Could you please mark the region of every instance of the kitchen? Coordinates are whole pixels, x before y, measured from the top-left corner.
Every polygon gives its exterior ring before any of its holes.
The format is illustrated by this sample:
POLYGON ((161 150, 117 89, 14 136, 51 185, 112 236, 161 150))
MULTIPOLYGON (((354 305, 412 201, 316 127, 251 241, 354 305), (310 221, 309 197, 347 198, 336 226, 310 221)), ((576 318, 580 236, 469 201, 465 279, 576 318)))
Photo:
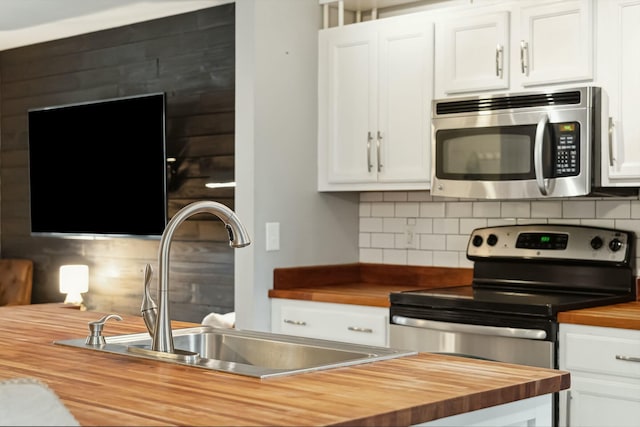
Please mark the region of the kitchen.
MULTIPOLYGON (((426 191, 410 191, 316 194, 315 164, 316 92, 316 24, 321 16, 317 6, 293 1, 281 10, 276 8, 277 2, 258 2, 254 5, 237 2, 236 14, 247 16, 247 34, 261 34, 248 40, 238 36, 237 43, 258 44, 241 51, 246 53, 255 51, 255 58, 238 55, 238 120, 248 120, 236 126, 238 174, 237 209, 255 239, 255 245, 236 254, 236 300, 240 326, 260 329, 269 328, 269 302, 266 296, 272 285, 272 270, 276 267, 344 263, 361 261, 391 264, 470 267, 463 252, 470 232, 474 227, 514 221, 535 222, 548 218, 554 222, 574 222, 612 226, 623 229, 638 230, 638 205, 635 199, 614 200, 582 199, 507 202, 493 201, 447 201, 431 198, 426 191), (282 229, 280 252, 264 250, 264 224, 268 222, 280 222, 282 229), (404 236, 406 225, 415 219, 420 248, 415 251, 396 244, 397 235, 404 236), (296 38, 282 40, 283 35, 269 32, 275 21, 279 29, 287 28, 296 38), (290 153, 299 162, 280 163, 282 153, 290 153), (277 100, 277 109, 273 101, 253 106, 248 100, 257 99, 277 100), (294 69, 287 67, 297 54, 300 60, 294 69), (269 76, 268 82, 252 76, 261 73, 269 76), (255 115, 241 114, 243 106, 255 115), (309 141, 308 145, 298 141, 309 141)), ((4 244, 3 251, 11 250, 4 244)))

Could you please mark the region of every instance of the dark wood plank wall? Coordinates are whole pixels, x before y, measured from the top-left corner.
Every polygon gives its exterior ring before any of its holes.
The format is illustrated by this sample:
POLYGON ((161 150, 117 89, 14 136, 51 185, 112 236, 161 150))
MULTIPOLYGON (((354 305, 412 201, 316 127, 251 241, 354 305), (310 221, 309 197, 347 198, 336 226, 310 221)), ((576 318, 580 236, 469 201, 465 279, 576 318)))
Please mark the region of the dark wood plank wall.
MULTIPOLYGON (((143 283, 143 267, 149 262, 157 273, 158 240, 123 238, 92 241, 30 236, 29 214, 27 110, 32 108, 164 91, 167 95, 167 155, 178 160, 168 168, 169 204, 168 209, 170 217, 180 208, 196 200, 216 200, 234 209, 234 189, 205 189, 205 182, 234 179, 235 4, 228 4, 203 10, 0 52, 0 189, 1 257, 27 257, 35 262, 33 303, 62 301, 65 297, 58 292, 58 271, 60 264, 85 263, 90 266, 90 290, 84 297, 88 308, 127 314, 139 314, 143 283)), ((228 312, 234 309, 233 269, 234 257, 221 222, 211 215, 201 214, 180 225, 171 249, 170 298, 172 302, 171 317, 178 320, 199 321, 210 312, 228 312)), ((153 274, 153 291, 157 290, 157 274, 153 274)))

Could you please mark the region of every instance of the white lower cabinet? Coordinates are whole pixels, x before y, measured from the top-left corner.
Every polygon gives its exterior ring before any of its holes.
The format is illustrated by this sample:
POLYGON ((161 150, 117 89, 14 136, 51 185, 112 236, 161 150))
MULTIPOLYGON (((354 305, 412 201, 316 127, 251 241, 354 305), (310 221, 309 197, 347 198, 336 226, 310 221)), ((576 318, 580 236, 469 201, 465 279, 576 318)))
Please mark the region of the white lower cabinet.
MULTIPOLYGON (((604 87, 609 96, 609 112, 610 120, 608 132, 602 143, 602 172, 604 186, 633 187, 640 185, 640 151, 637 146, 640 135, 640 121, 636 118, 640 107, 640 57, 637 53, 637 47, 640 43, 640 0, 599 0, 597 4, 598 58, 597 64, 598 84, 604 87)), ((640 425, 639 420, 636 425, 640 425)))
POLYGON ((515 427, 519 426, 524 427, 539 427, 552 425, 552 394, 547 394, 492 407, 482 409, 439 419, 419 424, 416 426, 427 427, 457 427, 461 426, 486 427, 493 427, 506 426, 515 427))
POLYGON ((389 312, 388 308, 318 302, 288 299, 271 298, 271 306, 272 332, 283 334, 347 342, 351 343, 384 347, 388 346, 389 312))
POLYGON ((560 393, 560 425, 585 427, 592 426, 640 426, 640 330, 634 330, 567 324, 560 324, 559 358, 559 368, 571 372, 571 386, 569 390, 560 393))

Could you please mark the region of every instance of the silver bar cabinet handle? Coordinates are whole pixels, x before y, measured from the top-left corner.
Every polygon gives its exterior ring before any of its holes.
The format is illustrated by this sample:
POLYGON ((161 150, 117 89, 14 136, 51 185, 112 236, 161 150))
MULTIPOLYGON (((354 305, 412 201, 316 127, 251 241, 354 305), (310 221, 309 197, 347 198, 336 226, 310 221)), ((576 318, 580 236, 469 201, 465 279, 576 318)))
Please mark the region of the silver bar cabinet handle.
POLYGON ((514 338, 523 338, 540 340, 544 340, 547 336, 546 330, 528 329, 468 324, 463 324, 428 320, 404 317, 405 316, 394 315, 392 319, 394 324, 416 327, 426 329, 431 329, 450 332, 458 332, 514 338))
POLYGON ((629 356, 621 355, 617 355, 614 357, 618 360, 634 362, 639 362, 640 364, 640 357, 629 356))
POLYGON ((529 70, 528 69, 528 43, 523 40, 521 40, 520 45, 520 54, 521 70, 522 74, 528 75, 529 70))
POLYGON ((371 145, 373 138, 372 133, 368 131, 367 142, 367 166, 368 172, 371 172, 373 166, 371 160, 371 145))
POLYGON ((349 326, 347 329, 350 331, 368 333, 373 333, 373 329, 369 328, 358 327, 354 326, 349 326))
POLYGON ((298 326, 306 326, 306 322, 304 321, 299 321, 287 319, 284 319, 284 323, 290 324, 298 326))
POLYGON ((608 132, 608 139, 609 161, 609 166, 612 167, 614 166, 613 142, 614 144, 613 138, 615 123, 614 125, 613 117, 609 117, 608 125, 609 123, 608 132))
POLYGON ((376 150, 377 156, 377 161, 378 165, 376 170, 380 173, 383 166, 381 156, 381 146, 383 138, 382 132, 378 131, 377 134, 376 150))
POLYGON ((503 72, 503 46, 499 44, 498 44, 496 48, 495 59, 496 75, 497 77, 501 77, 503 72))

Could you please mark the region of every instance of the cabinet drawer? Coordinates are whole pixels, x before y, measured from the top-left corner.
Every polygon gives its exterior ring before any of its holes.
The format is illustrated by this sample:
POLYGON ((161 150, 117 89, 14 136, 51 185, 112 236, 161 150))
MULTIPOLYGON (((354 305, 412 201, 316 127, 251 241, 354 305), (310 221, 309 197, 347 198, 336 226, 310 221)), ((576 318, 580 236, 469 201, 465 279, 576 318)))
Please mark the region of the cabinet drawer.
POLYGON ((368 345, 381 346, 387 346, 388 310, 382 308, 301 301, 290 302, 274 299, 272 303, 272 331, 277 333, 332 340, 368 345))
POLYGON ((580 371, 611 375, 623 376, 629 378, 640 378, 640 331, 611 328, 591 327, 579 327, 575 325, 561 325, 561 330, 565 329, 563 334, 565 350, 565 368, 571 371, 580 371))

